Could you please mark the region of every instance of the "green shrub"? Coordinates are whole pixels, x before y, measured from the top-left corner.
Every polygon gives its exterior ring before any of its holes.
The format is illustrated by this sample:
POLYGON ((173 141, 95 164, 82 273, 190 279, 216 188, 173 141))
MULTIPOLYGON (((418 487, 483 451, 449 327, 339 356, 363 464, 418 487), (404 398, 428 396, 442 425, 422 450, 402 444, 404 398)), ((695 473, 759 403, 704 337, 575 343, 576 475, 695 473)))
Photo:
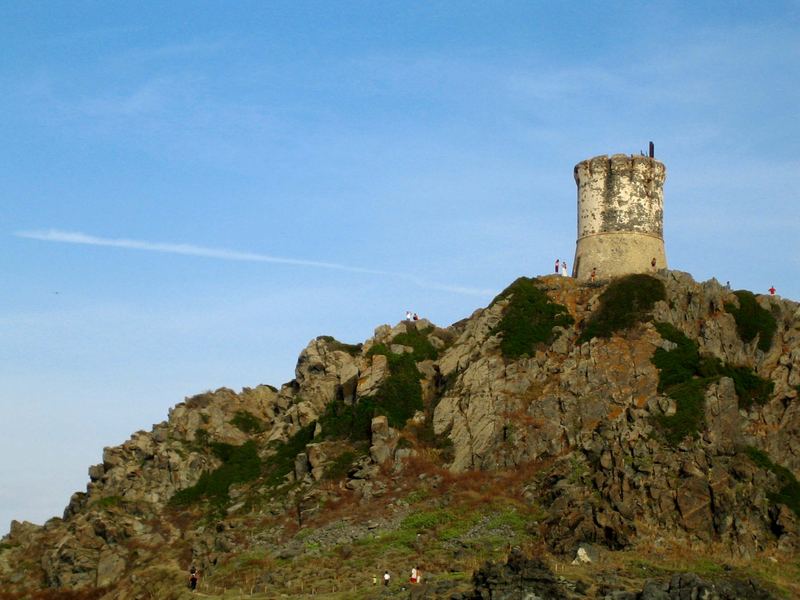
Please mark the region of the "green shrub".
POLYGON ((372 346, 366 354, 367 357, 371 357, 377 355, 383 355, 387 356, 391 354, 389 347, 383 343, 377 343, 372 346))
POLYGON ((655 326, 661 337, 676 344, 672 350, 657 349, 651 360, 659 370, 658 390, 665 393, 676 401, 676 414, 670 417, 661 416, 656 419, 665 431, 668 441, 674 444, 680 442, 687 434, 696 434, 703 425, 705 386, 724 376, 733 379, 739 408, 749 409, 753 403, 763 404, 768 401, 775 383, 759 376, 749 367, 731 366, 712 356, 699 354, 698 344, 669 323, 656 323, 655 326))
POLYGON ((316 422, 312 423, 300 429, 288 440, 284 442, 277 443, 275 447, 275 453, 265 461, 264 472, 265 470, 265 483, 270 486, 274 487, 282 484, 286 475, 294 470, 295 459, 299 453, 304 452, 307 444, 311 443, 316 422))
POLYGON ((765 352, 771 347, 773 336, 777 328, 775 317, 770 312, 759 305, 753 293, 745 290, 734 291, 739 303, 738 309, 733 303, 724 303, 725 310, 734 316, 739 336, 744 342, 750 342, 757 336, 759 337, 758 348, 765 352))
POLYGON ((746 410, 750 409, 754 403, 763 405, 768 401, 774 389, 774 381, 759 377, 750 367, 732 367, 726 364, 722 374, 733 379, 738 399, 738 406, 746 410))
POLYGON ((120 505, 123 501, 122 497, 114 495, 115 496, 108 496, 100 499, 96 501, 95 505, 100 508, 111 508, 120 505))
POLYGON ((435 530, 438 526, 447 524, 457 520, 456 516, 447 510, 438 510, 427 512, 414 512, 404 518, 400 524, 400 529, 405 530, 418 531, 428 531, 435 530))
POLYGON ((646 274, 633 274, 612 281, 600 296, 600 305, 596 312, 590 318, 578 341, 582 343, 595 337, 608 338, 615 332, 625 330, 646 319, 657 301, 666 299, 666 291, 662 281, 646 274))
POLYGON ((659 370, 659 378, 658 391, 662 392, 671 386, 683 383, 689 380, 698 373, 700 364, 700 357, 697 344, 672 325, 667 323, 656 323, 655 326, 662 338, 677 344, 676 348, 668 351, 662 348, 657 348, 651 360, 659 370))
POLYGON ((338 341, 332 336, 323 335, 316 338, 319 340, 325 341, 330 349, 334 351, 344 351, 352 356, 356 356, 361 353, 363 344, 349 344, 338 341))
POLYGON ((222 461, 222 465, 213 471, 203 473, 195 485, 178 492, 171 498, 170 503, 178 506, 191 504, 203 499, 218 505, 224 504, 229 498, 228 493, 230 485, 250 481, 258 477, 261 472, 261 462, 258 456, 255 443, 250 441, 240 446, 221 443, 212 443, 211 447, 215 455, 222 461))
POLYGON ((413 356, 408 354, 390 355, 388 359, 390 375, 380 387, 375 397, 378 413, 386 415, 390 426, 397 428, 402 428, 408 419, 412 417, 416 411, 423 409, 422 394, 420 382, 422 376, 418 370, 413 356))
POLYGON ((200 449, 206 449, 210 444, 210 433, 205 429, 199 428, 195 430, 194 445, 200 449))
POLYGON ((330 464, 326 466, 324 473, 324 479, 335 480, 345 477, 352 466, 356 458, 355 452, 350 451, 346 451, 335 458, 330 464))
POLYGON ((373 396, 359 398, 355 405, 347 405, 339 399, 329 404, 320 420, 324 438, 360 440, 370 439, 372 417, 386 415, 390 426, 401 429, 417 410, 423 410, 421 386, 419 382, 421 375, 412 354, 394 354, 390 352, 387 356, 390 374, 373 396))
POLYGON ((263 422, 248 411, 241 410, 236 412, 235 416, 231 419, 230 423, 245 433, 254 434, 263 432, 265 429, 263 422))
POLYGON ((551 301, 545 292, 537 286, 538 280, 524 277, 520 277, 493 300, 492 305, 502 299, 509 298, 509 302, 505 309, 501 320, 491 332, 502 334, 500 348, 504 357, 513 360, 525 355, 532 355, 538 345, 548 345, 553 342, 555 336, 552 330, 557 326, 567 327, 573 323, 573 319, 564 306, 551 301))
POLYGON ((745 452, 756 465, 762 468, 770 471, 776 475, 780 489, 776 492, 768 492, 768 498, 773 502, 786 505, 800 518, 800 483, 789 469, 774 463, 765 452, 753 447, 746 447, 745 452))
POLYGON ((696 436, 704 426, 705 387, 710 381, 706 379, 692 379, 683 383, 672 386, 668 391, 668 395, 676 401, 676 413, 672 416, 661 415, 655 418, 662 427, 668 442, 676 445, 689 435, 696 436))
POLYGON ((413 348, 413 355, 415 361, 420 361, 428 359, 435 360, 438 358, 438 352, 428 339, 427 334, 434 328, 430 327, 421 331, 416 329, 413 325, 407 326, 407 332, 398 334, 392 338, 392 343, 399 344, 413 348))

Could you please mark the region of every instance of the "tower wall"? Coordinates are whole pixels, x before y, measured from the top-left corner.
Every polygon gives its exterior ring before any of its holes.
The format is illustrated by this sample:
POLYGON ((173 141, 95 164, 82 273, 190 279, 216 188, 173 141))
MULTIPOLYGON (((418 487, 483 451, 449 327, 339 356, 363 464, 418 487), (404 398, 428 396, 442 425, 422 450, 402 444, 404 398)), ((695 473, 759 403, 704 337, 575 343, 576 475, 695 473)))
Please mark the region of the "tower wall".
POLYGON ((578 232, 575 258, 573 262, 573 276, 584 280, 589 279, 593 268, 600 279, 632 273, 644 273, 667 267, 663 238, 663 185, 666 174, 665 166, 653 158, 617 154, 610 157, 605 155, 582 161, 575 166, 574 175, 577 186, 578 232), (650 265, 654 257, 656 261, 655 269, 650 265))

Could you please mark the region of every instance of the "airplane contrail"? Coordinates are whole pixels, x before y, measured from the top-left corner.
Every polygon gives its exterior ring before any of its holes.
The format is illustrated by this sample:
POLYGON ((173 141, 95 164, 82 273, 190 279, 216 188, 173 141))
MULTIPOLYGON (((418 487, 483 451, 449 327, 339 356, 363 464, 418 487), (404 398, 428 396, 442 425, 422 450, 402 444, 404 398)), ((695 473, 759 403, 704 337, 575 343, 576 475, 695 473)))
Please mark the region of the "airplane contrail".
POLYGON ((239 251, 222 248, 205 247, 192 244, 159 242, 121 238, 106 238, 78 232, 50 229, 46 230, 19 231, 14 234, 18 237, 50 242, 109 247, 210 258, 225 260, 251 262, 259 262, 301 266, 402 278, 406 279, 423 288, 470 295, 486 296, 494 294, 492 290, 479 289, 461 286, 427 282, 415 276, 406 274, 329 262, 275 256, 266 254, 239 251))

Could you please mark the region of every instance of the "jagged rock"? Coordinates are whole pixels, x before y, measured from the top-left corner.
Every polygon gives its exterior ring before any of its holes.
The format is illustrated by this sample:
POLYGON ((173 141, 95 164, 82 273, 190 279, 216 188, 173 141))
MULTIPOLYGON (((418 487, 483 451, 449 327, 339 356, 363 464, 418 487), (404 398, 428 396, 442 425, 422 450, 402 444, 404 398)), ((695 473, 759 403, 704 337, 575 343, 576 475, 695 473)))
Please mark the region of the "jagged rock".
POLYGON ((520 600, 524 598, 537 598, 541 600, 560 600, 578 597, 558 581, 548 566, 539 559, 525 557, 520 550, 514 548, 509 555, 506 564, 488 562, 473 574, 474 591, 460 596, 464 600, 520 600))
MULTIPOLYGON (((674 350, 678 345, 662 338, 653 323, 645 322, 607 338, 578 343, 581 327, 598 307, 606 284, 585 285, 570 278, 543 277, 539 284, 552 300, 565 306, 576 324, 555 330, 555 340, 514 361, 503 357, 496 329, 510 300, 503 298, 447 329, 436 328, 426 320, 381 326, 362 347, 345 345, 325 336, 312 340, 299 356, 294 379, 280 387, 260 386, 237 393, 224 388, 190 397, 170 410, 168 420, 103 453, 103 463, 90 467, 87 491, 74 493, 61 519, 51 519, 43 527, 14 522, 0 549, 0 587, 16 593, 45 586, 73 589, 110 585, 112 600, 141 597, 165 584, 164 598, 172 593, 151 565, 183 573, 174 555, 183 551, 206 570, 249 548, 269 549, 273 557, 297 558, 314 548, 286 540, 288 523, 305 528, 320 521, 330 506, 370 506, 369 499, 387 494, 386 514, 369 514, 380 527, 352 522, 310 533, 310 539, 329 550, 395 526, 407 516, 406 486, 424 484, 429 495, 456 485, 441 474, 407 472, 413 455, 456 473, 471 470, 521 470, 529 464, 542 469, 526 484, 520 501, 546 512, 538 522, 543 544, 569 562, 579 547, 595 562, 589 549, 635 549, 640 545, 675 544, 748 558, 767 552, 792 561, 800 548, 797 514, 774 499, 783 482, 775 472, 780 466, 800 475, 800 307, 785 299, 760 297, 756 300, 776 317, 777 329, 769 351, 758 350, 757 339, 744 344, 724 303, 739 300, 715 281, 696 283, 688 274, 666 271, 660 273, 668 298, 655 304, 652 320, 669 323, 696 342, 700 352, 733 366, 746 367, 774 382, 774 390, 765 403, 740 409, 734 381, 726 377, 705 383, 699 430, 674 444, 666 440, 662 424, 682 411, 681 403, 659 388, 659 372, 651 360, 656 349, 674 350), (372 419, 369 452, 355 440, 332 440, 317 421, 333 401, 350 408, 379 391, 390 374, 387 356, 368 352, 378 344, 400 354, 412 350, 393 338, 414 328, 439 350, 439 359, 417 362, 424 409, 416 412, 404 431, 393 429, 384 415, 372 419), (284 498, 263 480, 232 484, 214 522, 167 506, 172 497, 223 465, 217 448, 253 441, 260 459, 267 464, 276 456, 292 483, 284 498), (288 440, 307 439, 313 423, 313 442, 286 457, 277 453, 288 440), (742 451, 747 445, 764 452, 777 467, 767 468, 742 451)), ((476 573, 476 591, 469 598, 579 597, 579 583, 555 577, 543 563, 514 553, 506 564, 488 566, 476 573)), ((655 600, 707 593, 719 598, 769 598, 756 583, 725 579, 706 581, 684 574, 671 581, 650 581, 638 596, 655 600)), ((447 594, 449 589, 431 581, 414 589, 422 597, 447 594)), ((601 589, 607 597, 635 597, 636 593, 612 582, 601 589)))
POLYGON ((383 416, 377 416, 372 419, 371 426, 371 436, 372 444, 370 447, 370 455, 373 461, 377 464, 382 464, 389 460, 393 459, 399 436, 398 432, 389 426, 387 417, 383 416))

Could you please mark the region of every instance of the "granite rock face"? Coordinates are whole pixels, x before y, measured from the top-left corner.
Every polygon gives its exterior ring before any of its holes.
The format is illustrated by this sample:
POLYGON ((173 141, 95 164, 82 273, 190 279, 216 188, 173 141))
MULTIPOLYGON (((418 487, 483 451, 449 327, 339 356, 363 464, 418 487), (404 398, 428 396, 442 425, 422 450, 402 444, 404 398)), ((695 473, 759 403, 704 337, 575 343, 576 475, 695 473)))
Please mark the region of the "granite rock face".
MULTIPOLYGON (((363 500, 384 496, 397 475, 421 457, 450 472, 511 470, 533 464, 548 464, 548 477, 532 480, 520 502, 532 502, 546 510, 540 529, 548 550, 571 558, 584 543, 611 550, 632 548, 666 539, 685 548, 716 548, 743 559, 766 551, 792 559, 800 549, 799 517, 774 495, 784 484, 779 467, 800 476, 800 305, 786 300, 761 296, 755 300, 775 318, 776 330, 769 350, 758 349, 759 338, 744 343, 725 304, 737 304, 737 297, 714 280, 698 283, 685 273, 664 270, 655 276, 665 285, 666 299, 655 303, 649 318, 608 338, 578 341, 585 323, 596 312, 607 282, 591 284, 552 275, 535 282, 551 301, 565 306, 575 324, 554 328, 552 340, 513 360, 503 356, 498 328, 512 300, 505 296, 450 327, 439 328, 425 320, 380 326, 364 345, 346 345, 326 336, 313 339, 299 356, 294 379, 278 389, 264 385, 236 393, 225 388, 191 397, 171 409, 167 420, 117 446, 104 449, 102 463, 89 467, 87 490, 74 493, 62 516, 40 526, 15 522, 0 546, 0 586, 8 590, 109 588, 109 598, 137 597, 147 585, 156 590, 161 571, 182 572, 175 548, 186 549, 181 561, 209 567, 223 553, 236 553, 247 541, 270 548, 273 532, 252 529, 249 520, 265 512, 302 525, 339 499, 340 489, 357 493, 363 500), (656 322, 672 325, 696 345, 700 353, 772 381, 772 391, 763 403, 742 404, 735 379, 727 374, 709 379, 702 388, 699 431, 676 442, 667 441, 658 423, 684 409, 661 390, 653 353, 676 346, 660 334, 656 322), (224 464, 213 448, 234 448, 252 442, 271 482, 262 479, 230 485, 216 525, 184 516, 169 500, 224 464), (354 410, 366 399, 394 398, 398 376, 393 367, 400 360, 413 362, 424 409, 414 409, 404 426, 379 411, 367 422, 368 440, 332 439, 323 416, 334 405, 338 411, 354 410), (254 498, 270 498, 275 480, 290 487, 285 498, 256 512, 254 498), (301 432, 311 432, 301 446, 289 446, 301 432), (769 458, 774 468, 752 459, 755 451, 769 458)), ((481 571, 474 598, 517 598, 526 585, 537 598, 569 598, 581 591, 567 587, 542 565, 516 554, 506 564, 481 571)), ((706 585, 682 579, 641 590, 642 598, 684 597, 684 589, 706 585)), ((339 537, 350 543, 373 529, 366 524, 355 524, 339 537)), ((303 546, 284 546, 275 555, 300 556, 303 546)), ((738 597, 716 584, 716 598, 738 597)), ((369 521, 389 527, 381 514, 369 521)), ((437 594, 433 586, 415 594, 437 594)))

